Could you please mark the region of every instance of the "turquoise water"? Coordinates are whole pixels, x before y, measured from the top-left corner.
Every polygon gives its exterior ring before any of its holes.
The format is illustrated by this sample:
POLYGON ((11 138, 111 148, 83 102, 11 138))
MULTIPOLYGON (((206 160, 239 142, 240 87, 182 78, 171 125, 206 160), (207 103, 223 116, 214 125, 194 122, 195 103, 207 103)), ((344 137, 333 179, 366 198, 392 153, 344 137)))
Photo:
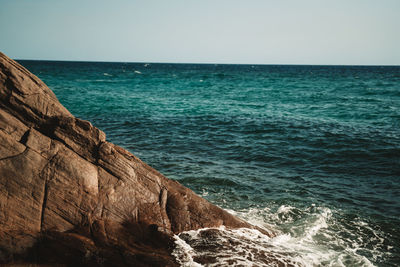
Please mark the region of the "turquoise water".
POLYGON ((396 266, 400 264, 400 67, 315 66, 151 64, 19 61, 26 67, 44 81, 55 93, 62 104, 76 116, 90 121, 107 134, 107 139, 129 150, 170 178, 177 180, 212 202, 256 224, 274 229, 281 234, 268 244, 288 252, 293 261, 306 266, 396 266))

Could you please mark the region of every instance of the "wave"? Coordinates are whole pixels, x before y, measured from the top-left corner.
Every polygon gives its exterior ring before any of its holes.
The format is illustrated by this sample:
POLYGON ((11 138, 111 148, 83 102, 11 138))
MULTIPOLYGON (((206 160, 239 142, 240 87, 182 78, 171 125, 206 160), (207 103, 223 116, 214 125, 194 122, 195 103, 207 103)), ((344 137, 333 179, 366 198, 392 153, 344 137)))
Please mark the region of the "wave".
POLYGON ((238 212, 230 210, 228 211, 264 229, 275 229, 277 235, 271 238, 254 229, 228 229, 224 227, 216 228, 208 228, 184 232, 175 236, 176 249, 173 254, 182 266, 328 266, 362 266, 366 267, 373 266, 381 259, 388 256, 388 252, 383 251, 384 240, 383 233, 375 230, 366 222, 359 219, 347 224, 335 219, 338 212, 325 207, 318 207, 314 205, 302 209, 290 206, 283 205, 274 211, 268 208, 247 210, 238 212))

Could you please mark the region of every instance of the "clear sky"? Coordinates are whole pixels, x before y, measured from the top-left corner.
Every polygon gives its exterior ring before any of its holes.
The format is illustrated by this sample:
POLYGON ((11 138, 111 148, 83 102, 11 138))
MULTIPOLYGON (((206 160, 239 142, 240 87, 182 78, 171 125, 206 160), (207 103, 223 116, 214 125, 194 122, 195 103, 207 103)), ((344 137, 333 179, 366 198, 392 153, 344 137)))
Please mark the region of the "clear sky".
POLYGON ((0 0, 0 51, 15 59, 40 59, 65 60, 143 62, 233 63, 266 64, 350 64, 373 65, 400 65, 400 0, 226 0, 93 0, 0 0))

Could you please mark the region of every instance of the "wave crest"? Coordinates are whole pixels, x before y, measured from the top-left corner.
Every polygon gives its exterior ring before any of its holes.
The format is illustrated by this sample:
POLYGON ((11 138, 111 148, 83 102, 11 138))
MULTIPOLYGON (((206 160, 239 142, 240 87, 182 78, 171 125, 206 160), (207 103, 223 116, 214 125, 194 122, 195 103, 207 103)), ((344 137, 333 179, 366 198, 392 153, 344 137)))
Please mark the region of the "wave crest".
POLYGON ((277 233, 276 237, 271 238, 254 229, 228 229, 224 227, 216 228, 208 228, 184 232, 176 236, 176 248, 173 254, 183 266, 328 266, 375 266, 369 259, 378 260, 384 256, 379 248, 383 243, 382 233, 378 231, 372 231, 377 241, 372 243, 364 236, 370 227, 367 222, 358 219, 353 221, 353 228, 336 219, 338 211, 334 211, 326 207, 320 207, 313 205, 302 209, 286 205, 282 205, 276 209, 265 208, 236 212, 228 209, 228 211, 262 228, 275 229, 277 233), (351 231, 351 238, 348 237, 351 231))

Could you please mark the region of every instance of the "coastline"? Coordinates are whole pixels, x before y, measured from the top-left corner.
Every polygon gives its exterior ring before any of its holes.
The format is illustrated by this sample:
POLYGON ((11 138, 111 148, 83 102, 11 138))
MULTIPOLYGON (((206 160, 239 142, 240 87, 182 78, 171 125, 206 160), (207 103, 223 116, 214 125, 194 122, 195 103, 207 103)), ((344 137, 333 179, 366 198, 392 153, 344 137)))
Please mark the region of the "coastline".
POLYGON ((101 264, 171 266, 176 264, 170 253, 172 247, 172 234, 188 230, 225 225, 230 228, 247 227, 254 227, 206 201, 187 188, 174 181, 168 179, 124 149, 106 141, 105 134, 89 122, 75 118, 60 104, 51 90, 40 80, 16 62, 1 54, 1 113, 2 157, 0 168, 2 192, 0 196, 4 205, 0 206, 3 215, 0 219, 1 233, 2 263, 25 260, 43 264, 47 263, 58 264, 101 264), (69 254, 74 255, 75 259, 70 258, 69 254))
MULTIPOLYGON (((192 258, 202 263, 207 255, 211 267, 211 259, 218 254, 221 262, 234 259, 239 263, 250 259, 258 263, 258 258, 237 250, 248 246, 260 248, 258 255, 270 255, 306 266, 313 265, 344 264, 349 266, 396 265, 398 226, 396 198, 390 198, 396 191, 395 161, 397 128, 389 125, 395 125, 396 75, 398 68, 364 67, 366 68, 315 66, 223 66, 144 64, 97 63, 91 64, 24 62, 27 68, 46 82, 69 111, 78 117, 89 119, 93 124, 107 133, 107 139, 122 146, 171 178, 190 188, 204 198, 255 225, 276 231, 276 238, 239 239, 234 250, 227 250, 220 246, 213 246, 216 250, 201 249, 198 245, 216 242, 223 243, 223 237, 198 230, 183 235, 182 239, 192 246, 192 258)), ((240 237, 241 233, 223 232, 234 240, 240 237)))

